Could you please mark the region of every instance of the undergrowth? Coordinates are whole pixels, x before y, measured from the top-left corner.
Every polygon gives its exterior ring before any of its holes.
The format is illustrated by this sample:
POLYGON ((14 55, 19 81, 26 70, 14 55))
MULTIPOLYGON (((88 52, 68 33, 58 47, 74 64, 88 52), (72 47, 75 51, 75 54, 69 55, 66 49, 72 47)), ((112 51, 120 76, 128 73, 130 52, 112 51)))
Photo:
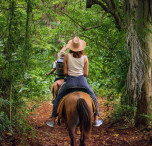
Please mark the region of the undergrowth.
POLYGON ((136 110, 136 107, 135 106, 123 105, 118 104, 114 104, 114 107, 112 112, 111 115, 110 119, 114 122, 113 123, 121 122, 125 125, 123 126, 129 127, 133 127, 135 123, 134 122, 136 110))
MULTIPOLYGON (((33 127, 28 123, 27 118, 31 112, 33 112, 37 107, 37 105, 32 106, 30 109, 24 104, 23 104, 21 108, 16 108, 12 105, 11 117, 10 115, 11 114, 4 110, 1 110, 0 113, 0 141, 3 140, 3 136, 6 134, 10 136, 12 136, 17 133, 26 137, 29 132, 30 132, 33 137, 35 136, 35 132, 33 127)), ((7 100, 3 100, 5 99, 0 98, 0 109, 5 106, 9 106, 10 104, 11 103, 7 100)))

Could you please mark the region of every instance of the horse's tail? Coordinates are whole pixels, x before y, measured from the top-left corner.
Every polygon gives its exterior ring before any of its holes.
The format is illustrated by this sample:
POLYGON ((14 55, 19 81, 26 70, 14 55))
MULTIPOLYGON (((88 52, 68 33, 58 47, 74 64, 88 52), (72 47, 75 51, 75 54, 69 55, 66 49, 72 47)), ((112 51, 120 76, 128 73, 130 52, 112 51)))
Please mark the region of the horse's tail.
POLYGON ((91 125, 92 127, 91 122, 91 113, 89 108, 87 104, 84 99, 80 98, 79 100, 78 98, 77 104, 77 108, 79 116, 80 122, 80 127, 82 130, 85 136, 85 137, 89 137, 91 129, 91 125))

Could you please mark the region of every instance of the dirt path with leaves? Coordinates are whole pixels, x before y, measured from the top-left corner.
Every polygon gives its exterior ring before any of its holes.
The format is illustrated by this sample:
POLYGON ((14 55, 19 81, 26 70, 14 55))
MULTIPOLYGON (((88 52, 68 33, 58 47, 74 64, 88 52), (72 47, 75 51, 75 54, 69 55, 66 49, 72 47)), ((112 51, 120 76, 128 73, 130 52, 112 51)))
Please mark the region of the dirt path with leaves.
MULTIPOLYGON (((92 132, 90 138, 86 141, 86 145, 89 146, 122 146, 137 146, 148 146, 150 145, 149 134, 146 133, 148 132, 140 131, 135 128, 124 128, 123 125, 119 125, 111 126, 108 121, 107 119, 109 114, 112 109, 112 103, 109 110, 103 105, 107 102, 105 98, 98 98, 99 108, 100 115, 103 117, 104 122, 102 126, 98 127, 94 127, 92 128, 92 132)), ((66 128, 64 124, 59 125, 55 124, 57 125, 53 128, 48 127, 45 123, 49 118, 51 115, 52 108, 52 104, 48 102, 43 102, 38 105, 38 109, 36 111, 36 116, 30 116, 29 121, 35 127, 36 131, 36 135, 35 139, 29 139, 30 145, 51 146, 69 146, 70 144, 70 140, 67 129, 66 128)), ((80 135, 78 132, 76 137, 77 141, 77 145, 79 142, 80 135)))
MULTIPOLYGON (((69 146, 70 144, 70 140, 67 129, 65 126, 65 124, 61 124, 60 126, 56 124, 54 128, 52 128, 48 127, 45 123, 49 118, 51 115, 52 110, 53 106, 50 102, 41 102, 43 103, 39 103, 35 112, 31 113, 27 120, 34 128, 33 136, 31 132, 30 132, 25 136, 23 136, 23 134, 16 133, 15 132, 13 136, 6 132, 4 139, 0 145, 1 146, 69 146)), ((119 123, 112 125, 110 123, 108 119, 108 115, 109 116, 112 109, 112 105, 111 103, 109 107, 104 106, 107 101, 106 98, 98 98, 99 110, 101 116, 102 116, 104 123, 99 127, 94 127, 92 128, 92 132, 90 138, 86 141, 86 145, 89 146, 148 146, 152 145, 152 140, 150 143, 150 132, 143 130, 142 131, 138 129, 134 128, 126 128, 123 123, 119 123)), ((80 132, 79 134, 78 132, 76 136, 77 144, 79 145, 80 132)))

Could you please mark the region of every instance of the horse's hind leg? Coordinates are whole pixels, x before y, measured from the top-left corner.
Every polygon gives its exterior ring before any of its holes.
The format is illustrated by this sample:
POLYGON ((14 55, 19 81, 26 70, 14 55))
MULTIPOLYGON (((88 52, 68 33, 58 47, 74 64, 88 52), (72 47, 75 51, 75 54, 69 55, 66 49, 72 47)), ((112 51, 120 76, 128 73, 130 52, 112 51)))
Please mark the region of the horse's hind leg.
POLYGON ((80 129, 81 133, 80 138, 80 146, 85 146, 85 136, 81 128, 80 129))
POLYGON ((85 137, 83 133, 83 137, 84 138, 80 139, 80 146, 85 146, 85 137))
POLYGON ((70 127, 68 126, 69 135, 71 140, 71 146, 76 146, 75 132, 76 127, 70 127))

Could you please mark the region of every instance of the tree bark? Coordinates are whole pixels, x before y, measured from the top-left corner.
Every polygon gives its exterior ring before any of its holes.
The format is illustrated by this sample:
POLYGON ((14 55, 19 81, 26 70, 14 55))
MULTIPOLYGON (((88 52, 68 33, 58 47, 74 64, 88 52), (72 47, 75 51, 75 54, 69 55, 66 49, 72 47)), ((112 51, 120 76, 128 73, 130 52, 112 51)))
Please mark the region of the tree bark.
POLYGON ((144 126, 148 127, 150 123, 149 123, 150 121, 145 117, 142 115, 148 115, 152 112, 150 111, 151 93, 151 67, 152 49, 152 36, 151 32, 149 32, 152 31, 152 26, 149 21, 148 14, 150 10, 151 12, 149 5, 149 0, 145 1, 138 0, 138 6, 136 10, 136 20, 145 20, 142 24, 138 24, 137 28, 137 32, 138 30, 140 33, 141 27, 142 26, 143 26, 150 30, 150 31, 147 31, 146 35, 145 33, 145 42, 141 44, 143 44, 143 49, 145 53, 145 64, 146 68, 145 81, 142 87, 141 96, 142 97, 137 100, 137 110, 135 124, 137 127, 144 126))
POLYGON ((26 25, 26 29, 25 40, 25 44, 28 48, 29 40, 29 23, 30 11, 31 3, 30 5, 30 0, 28 0, 27 5, 27 12, 26 25))

